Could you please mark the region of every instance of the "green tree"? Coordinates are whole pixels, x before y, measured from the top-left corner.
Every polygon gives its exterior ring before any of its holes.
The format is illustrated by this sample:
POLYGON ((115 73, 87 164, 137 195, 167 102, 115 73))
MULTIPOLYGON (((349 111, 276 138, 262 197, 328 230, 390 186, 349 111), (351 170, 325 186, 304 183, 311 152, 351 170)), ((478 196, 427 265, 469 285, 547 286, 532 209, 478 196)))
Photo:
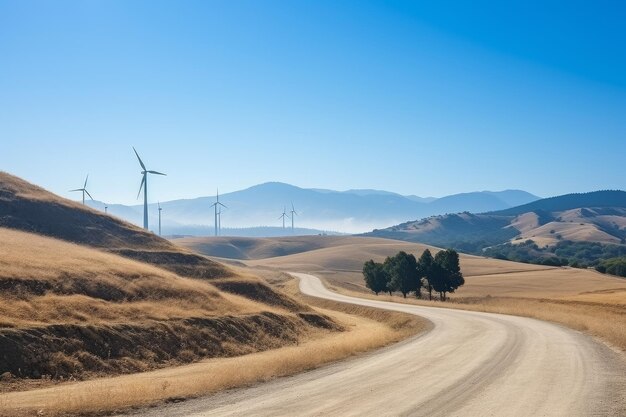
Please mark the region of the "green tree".
POLYGON ((431 283, 433 279, 431 276, 433 273, 433 267, 434 259, 429 249, 426 249, 422 254, 419 259, 417 263, 418 276, 425 279, 425 287, 429 294, 429 300, 432 300, 432 295, 433 287, 431 283))
POLYGON ((389 278, 383 266, 383 264, 372 261, 374 260, 370 260, 364 263, 363 270, 363 274, 364 278, 367 288, 371 289, 377 295, 381 292, 387 291, 389 278))
POLYGON ((434 280, 432 284, 435 291, 439 292, 442 301, 446 301, 446 293, 452 293, 459 287, 463 285, 465 281, 461 272, 458 253, 452 249, 447 249, 437 253, 434 259, 434 264, 437 265, 434 272, 434 280))
POLYGON ((417 262, 414 256, 403 251, 401 251, 393 257, 388 257, 385 261, 384 268, 389 277, 389 286, 390 290, 397 290, 401 292, 405 298, 412 291, 420 292, 421 284, 417 269, 417 262))

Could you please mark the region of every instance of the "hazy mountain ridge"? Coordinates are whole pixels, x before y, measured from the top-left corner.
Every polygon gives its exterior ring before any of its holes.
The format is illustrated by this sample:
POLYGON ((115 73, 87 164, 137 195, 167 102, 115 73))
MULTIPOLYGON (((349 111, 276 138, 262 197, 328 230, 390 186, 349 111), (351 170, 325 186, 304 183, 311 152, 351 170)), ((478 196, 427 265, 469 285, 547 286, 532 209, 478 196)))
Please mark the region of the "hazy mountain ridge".
POLYGON ((519 206, 503 210, 487 212, 481 214, 461 213, 440 215, 403 223, 381 230, 376 230, 369 235, 421 242, 441 246, 456 246, 471 252, 488 246, 503 244, 508 242, 519 243, 532 240, 539 246, 552 246, 561 241, 598 242, 605 244, 623 244, 626 237, 626 191, 608 190, 585 193, 571 194, 543 199, 519 206))
MULTIPOLYGON (((388 191, 369 189, 355 189, 344 191, 320 189, 306 189, 279 182, 269 182, 238 191, 220 195, 220 201, 228 207, 222 211, 222 227, 235 229, 254 228, 261 226, 282 228, 282 221, 278 219, 284 208, 289 215, 292 202, 297 213, 294 220, 296 228, 309 229, 309 233, 316 233, 322 230, 349 233, 362 232, 403 222, 411 219, 459 211, 478 212, 511 208, 510 201, 521 201, 525 203, 537 200, 536 196, 521 190, 508 190, 497 192, 488 191, 458 194, 437 199, 430 197, 405 196, 388 191)), ((173 234, 204 235, 214 224, 214 212, 211 206, 215 200, 214 195, 195 198, 161 202, 163 234, 173 234)), ((133 206, 109 205, 109 213, 137 224, 141 223, 143 206, 138 204, 133 206)), ((149 204, 151 229, 156 230, 158 220, 156 204, 149 204)), ((100 202, 87 202, 93 207, 103 210, 105 205, 100 202)), ((291 220, 286 218, 286 227, 290 228, 291 220)), ((291 230, 285 230, 285 234, 290 234, 291 230)), ((258 229, 254 235, 259 236, 258 229)))

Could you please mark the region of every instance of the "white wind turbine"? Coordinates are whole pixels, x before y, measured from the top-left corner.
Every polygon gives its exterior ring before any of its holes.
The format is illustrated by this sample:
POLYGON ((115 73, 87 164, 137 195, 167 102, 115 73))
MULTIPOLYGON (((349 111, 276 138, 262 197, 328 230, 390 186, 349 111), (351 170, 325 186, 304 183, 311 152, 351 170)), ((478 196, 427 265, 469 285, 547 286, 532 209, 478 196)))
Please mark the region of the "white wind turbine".
POLYGON ((219 230, 221 227, 221 219, 218 220, 219 217, 221 217, 221 207, 227 208, 227 206, 226 206, 219 201, 219 190, 217 190, 216 195, 216 202, 211 205, 211 207, 214 207, 215 213, 215 236, 218 236, 219 230), (218 212, 218 207, 220 211, 218 212))
POLYGON ((158 226, 159 236, 161 236, 161 215, 162 207, 160 206, 160 202, 157 202, 158 206, 158 226))
POLYGON ((144 164, 138 154, 134 146, 133 149, 136 155, 142 169, 142 179, 139 191, 137 195, 138 199, 143 186, 144 194, 144 229, 148 230, 148 208, 147 185, 147 180, 148 174, 165 175, 166 174, 151 170, 147 170, 144 164))
POLYGON ((87 194, 91 199, 93 202, 93 198, 89 193, 86 188, 87 186, 88 176, 89 176, 88 174, 85 180, 83 188, 78 189, 70 190, 70 192, 78 192, 78 191, 82 192, 82 204, 85 205, 85 194, 87 194))
POLYGON ((292 201, 291 206, 292 204, 292 209, 290 213, 291 213, 291 224, 292 234, 295 233, 294 222, 294 217, 299 214, 295 211, 295 209, 293 203, 292 201))
POLYGON ((286 207, 284 206, 283 212, 279 218, 278 218, 279 220, 282 219, 282 228, 285 229, 285 218, 288 217, 289 217, 286 212, 286 207))

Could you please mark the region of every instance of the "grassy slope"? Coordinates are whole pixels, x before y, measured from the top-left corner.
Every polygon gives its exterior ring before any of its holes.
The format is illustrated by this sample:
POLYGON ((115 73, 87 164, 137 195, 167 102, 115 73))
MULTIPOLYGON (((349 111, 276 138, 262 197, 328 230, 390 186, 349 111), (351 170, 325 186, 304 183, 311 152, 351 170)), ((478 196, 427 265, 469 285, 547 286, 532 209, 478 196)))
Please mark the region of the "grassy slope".
POLYGON ((292 237, 258 238, 234 237, 189 237, 173 239, 174 243, 192 250, 209 256, 242 260, 254 260, 295 254, 351 242, 353 237, 331 236, 294 236, 292 237))
POLYGON ((205 280, 184 278, 157 267, 86 247, 24 232, 0 228, 0 286, 3 290, 0 294, 0 373, 9 372, 17 377, 83 378, 98 375, 134 372, 193 361, 204 357, 233 356, 293 344, 314 329, 339 330, 329 319, 316 316, 309 308, 271 289, 254 277, 238 276, 212 281, 219 286, 227 287, 225 292, 205 280))
POLYGON ((44 189, 4 172, 0 172, 0 227, 8 228, 30 232, 109 251, 131 258, 154 264, 186 276, 201 278, 213 278, 227 276, 229 271, 220 264, 175 245, 168 241, 113 216, 107 215, 78 203, 62 198, 44 189))
MULTIPOLYGON (((0 173, 0 345, 0 374, 37 379, 47 375, 53 379, 78 378, 139 371, 192 361, 207 357, 238 355, 296 343, 308 333, 325 326, 326 331, 338 330, 329 319, 315 317, 308 307, 274 291, 257 278, 240 273, 116 218, 62 198, 10 174, 0 173)), ((24 381, 14 380, 0 387, 8 390, 24 381)))
POLYGON ((91 414, 100 415, 104 412, 116 411, 131 406, 143 406, 173 399, 197 396, 225 389, 243 386, 258 382, 315 368, 322 364, 341 359, 395 342, 425 330, 429 324, 417 317, 371 309, 358 310, 350 309, 349 314, 341 313, 345 306, 328 304, 325 309, 318 309, 319 313, 330 316, 348 331, 342 332, 312 332, 296 346, 288 346, 233 358, 215 358, 188 365, 167 368, 144 373, 81 382, 31 391, 0 394, 0 415, 18 416, 35 414, 42 409, 46 415, 77 415, 91 414))

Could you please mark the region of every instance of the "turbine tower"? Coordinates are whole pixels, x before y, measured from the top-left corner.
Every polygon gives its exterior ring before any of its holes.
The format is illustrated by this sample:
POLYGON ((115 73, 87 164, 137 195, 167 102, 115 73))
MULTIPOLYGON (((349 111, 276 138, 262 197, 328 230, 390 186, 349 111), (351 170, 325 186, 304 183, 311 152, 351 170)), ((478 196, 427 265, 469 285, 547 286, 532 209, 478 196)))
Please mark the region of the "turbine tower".
POLYGON ((83 188, 78 189, 70 190, 70 192, 78 192, 78 191, 82 192, 82 204, 85 205, 85 194, 87 194, 91 199, 93 202, 93 198, 89 193, 86 188, 88 179, 88 174, 85 180, 83 188))
POLYGON ((291 213, 291 224, 292 234, 296 233, 295 232, 294 223, 294 216, 298 215, 294 207, 293 202, 290 204, 292 205, 292 209, 290 213, 291 213))
POLYGON ((221 235, 221 220, 222 208, 220 205, 218 213, 218 234, 221 235))
POLYGON ((161 213, 162 209, 160 205, 160 202, 158 202, 158 224, 159 236, 161 236, 161 213))
POLYGON ((211 207, 214 207, 215 213, 215 236, 218 236, 221 220, 218 223, 218 216, 221 216, 221 207, 227 208, 227 206, 226 206, 220 202, 219 201, 219 190, 217 190, 216 195, 216 202, 211 205, 211 207), (220 209, 219 214, 218 212, 218 208, 220 209))
POLYGON ((286 208, 284 205, 283 213, 281 215, 278 219, 282 219, 282 228, 285 229, 285 218, 288 217, 289 217, 286 212, 286 208))
POLYGON ((108 212, 108 207, 106 204, 104 207, 105 214, 109 213, 108 212))
POLYGON ((166 174, 151 170, 147 170, 144 164, 138 154, 134 146, 133 149, 136 155, 140 165, 142 169, 141 173, 142 175, 142 179, 137 197, 138 199, 143 187, 144 193, 144 229, 148 231, 148 208, 147 185, 147 180, 148 174, 165 175, 166 174))

